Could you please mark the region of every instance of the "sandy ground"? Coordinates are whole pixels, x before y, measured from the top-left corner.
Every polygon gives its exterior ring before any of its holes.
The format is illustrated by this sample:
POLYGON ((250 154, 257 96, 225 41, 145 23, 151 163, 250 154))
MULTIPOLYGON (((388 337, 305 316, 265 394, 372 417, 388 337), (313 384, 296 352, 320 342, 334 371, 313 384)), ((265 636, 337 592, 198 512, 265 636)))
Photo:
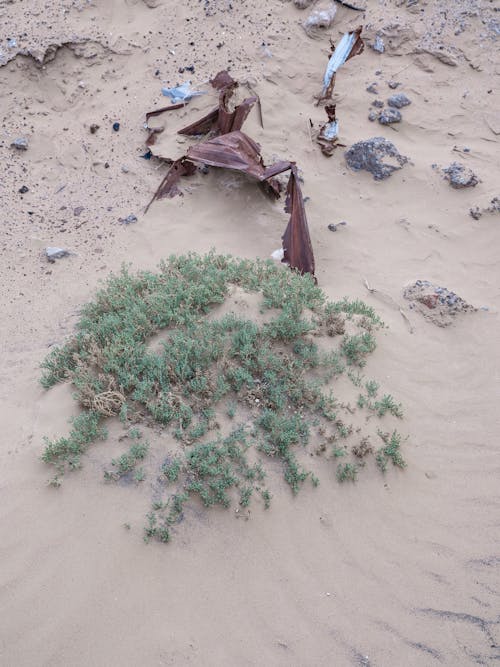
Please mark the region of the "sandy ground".
MULTIPOLYGON (((339 6, 334 25, 318 39, 309 38, 299 26, 305 15, 288 2, 257 0, 198 0, 0 1, 1 282, 0 410, 2 419, 0 497, 0 663, 6 667, 144 665, 406 666, 498 664, 500 654, 499 447, 499 217, 490 213, 472 220, 468 209, 487 206, 499 192, 499 118, 498 3, 483 0, 366 2, 365 14, 339 6), (200 175, 187 184, 184 197, 155 203, 146 216, 143 211, 167 167, 144 159, 144 112, 165 104, 160 86, 190 79, 199 87, 226 65, 236 79, 250 81, 262 98, 264 130, 252 116, 245 129, 262 143, 265 158, 295 159, 301 167, 319 283, 331 298, 360 297, 376 308, 386 323, 368 371, 405 405, 406 472, 366 470, 356 485, 337 485, 333 467, 319 466, 320 488, 305 488, 296 499, 279 486, 269 512, 254 511, 247 522, 225 511, 191 513, 169 546, 141 542, 148 490, 104 485, 101 466, 110 443, 95 444, 80 471, 68 477, 58 491, 47 487, 48 470, 39 460, 44 436, 62 435, 75 408, 68 386, 45 392, 38 383, 40 360, 73 330, 80 306, 91 297, 100 279, 126 262, 149 269, 168 253, 215 249, 247 257, 267 257, 278 246, 287 220, 280 203, 270 203, 257 189, 227 174, 200 175), (385 182, 347 169, 342 147, 328 160, 311 140, 309 118, 318 127, 324 113, 314 105, 329 52, 329 41, 362 23, 370 43, 379 30, 387 48, 382 55, 368 47, 339 72, 335 94, 343 144, 383 135, 412 161, 385 182), (401 295, 405 284, 421 278, 452 289, 479 309, 442 329, 410 310, 401 295), (412 100, 400 124, 389 127, 367 120, 371 102, 402 91, 412 100), (468 165, 481 180, 475 188, 452 190, 440 170, 455 160, 468 165), (43 256, 45 246, 63 246, 76 254, 50 265, 43 256), (10 148, 10 142, 21 135, 30 141, 27 152, 10 148), (129 214, 137 215, 137 224, 119 224, 129 214), (387 296, 366 292, 364 280, 387 296), (411 322, 412 331, 394 303, 401 305, 411 322), (327 224, 348 221, 333 234, 327 224), (390 79, 402 83, 396 92, 387 87, 390 79), (378 96, 365 91, 377 81, 378 96), (194 64, 195 73, 177 71, 194 64)), ((182 111, 166 127, 182 127, 182 111)))

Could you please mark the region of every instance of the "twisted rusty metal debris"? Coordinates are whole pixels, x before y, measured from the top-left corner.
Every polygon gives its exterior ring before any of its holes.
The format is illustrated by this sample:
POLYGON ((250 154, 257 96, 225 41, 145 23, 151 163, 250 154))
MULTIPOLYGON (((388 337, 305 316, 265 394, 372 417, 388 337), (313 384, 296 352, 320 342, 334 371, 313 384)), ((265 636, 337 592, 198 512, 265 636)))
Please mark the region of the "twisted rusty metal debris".
MULTIPOLYGON (((210 138, 190 147, 185 155, 174 160, 166 156, 161 157, 172 162, 171 167, 145 210, 148 210, 152 202, 167 197, 182 195, 179 185, 181 178, 195 173, 197 166, 209 166, 234 170, 244 173, 253 178, 263 186, 266 193, 275 198, 279 198, 281 190, 280 182, 273 177, 290 170, 285 207, 285 211, 291 215, 282 240, 284 255, 283 260, 293 270, 314 275, 315 267, 312 247, 303 200, 295 162, 279 161, 272 165, 266 167, 262 158, 259 144, 240 130, 253 107, 261 104, 257 95, 245 99, 230 112, 228 103, 238 85, 226 71, 221 71, 211 82, 212 86, 219 91, 219 105, 196 122, 178 131, 179 134, 194 136, 210 134, 210 138)), ((146 120, 165 112, 180 108, 185 104, 177 104, 150 112, 146 116, 146 120)), ((146 141, 149 146, 153 144, 160 130, 153 130, 146 141)))

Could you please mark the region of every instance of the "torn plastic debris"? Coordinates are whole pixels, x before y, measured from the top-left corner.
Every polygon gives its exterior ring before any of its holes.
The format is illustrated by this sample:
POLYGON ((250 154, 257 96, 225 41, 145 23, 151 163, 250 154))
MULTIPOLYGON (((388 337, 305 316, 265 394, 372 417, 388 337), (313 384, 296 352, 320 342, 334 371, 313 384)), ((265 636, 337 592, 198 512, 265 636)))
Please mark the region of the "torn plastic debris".
POLYGON ((321 127, 317 138, 317 142, 320 146, 323 153, 326 157, 331 157, 336 147, 341 146, 338 142, 339 123, 336 119, 336 105, 326 105, 325 110, 329 121, 321 127))
POLYGON ((186 102, 194 97, 206 94, 202 91, 197 91, 192 89, 190 80, 180 85, 172 88, 163 87, 161 92, 165 96, 170 98, 174 104, 181 102, 186 102))
POLYGON ((330 58, 325 72, 321 99, 330 99, 332 95, 335 84, 336 73, 345 62, 351 58, 362 53, 364 49, 364 43, 361 37, 362 27, 360 26, 355 30, 344 34, 337 46, 335 48, 330 58))
MULTIPOLYGON (((300 186, 295 163, 288 161, 279 161, 269 167, 265 166, 260 151, 260 146, 240 130, 250 111, 258 100, 257 96, 246 99, 229 112, 227 103, 238 83, 225 71, 219 73, 211 82, 213 87, 220 91, 218 108, 187 128, 183 128, 179 133, 191 135, 211 133, 211 137, 190 147, 185 155, 174 160, 169 156, 157 156, 173 163, 145 210, 147 211, 153 201, 182 194, 178 184, 182 176, 192 176, 198 167, 205 167, 209 166, 234 170, 244 173, 258 181, 269 195, 275 198, 280 196, 281 187, 275 176, 286 171, 290 170, 285 207, 285 211, 290 214, 288 225, 282 238, 283 248, 283 262, 301 273, 310 273, 314 276, 314 258, 300 186)), ((158 115, 159 111, 148 113, 147 118, 158 115)))

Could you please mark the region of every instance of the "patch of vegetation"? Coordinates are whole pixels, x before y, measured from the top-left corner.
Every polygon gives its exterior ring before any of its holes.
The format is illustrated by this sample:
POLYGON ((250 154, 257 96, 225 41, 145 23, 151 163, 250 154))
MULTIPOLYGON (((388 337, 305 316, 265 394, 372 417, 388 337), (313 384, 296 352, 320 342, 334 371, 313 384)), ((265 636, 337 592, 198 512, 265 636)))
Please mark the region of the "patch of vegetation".
MULTIPOLYGON (((354 384, 361 388, 362 378, 358 371, 376 346, 374 332, 383 324, 372 309, 360 301, 328 302, 309 274, 302 276, 270 262, 242 260, 214 254, 173 256, 161 264, 157 272, 130 273, 127 268, 109 278, 91 303, 85 306, 76 333, 63 347, 53 350, 43 363, 42 385, 48 388, 61 381, 71 381, 82 412, 74 421, 69 437, 47 442, 41 459, 55 467, 54 487, 59 485, 63 472, 79 467, 82 454, 93 441, 107 436, 101 422, 110 417, 120 418, 124 425, 141 423, 161 431, 166 443, 159 474, 162 488, 177 487, 165 500, 156 500, 148 517, 145 537, 168 541, 172 527, 182 519, 184 504, 196 496, 207 508, 216 505, 227 507, 234 501, 246 508, 258 496, 267 509, 273 496, 264 484, 266 463, 271 457, 280 463, 284 478, 295 494, 308 478, 315 487, 320 481, 304 467, 313 426, 324 440, 317 451, 326 451, 328 443, 350 438, 354 428, 340 417, 342 412, 355 412, 348 402, 342 403, 332 394, 332 385, 347 369, 354 384), (234 288, 262 294, 261 311, 251 319, 232 312, 218 317, 216 309, 234 288), (245 414, 246 427, 233 423, 233 431, 224 438, 223 425, 245 414), (152 337, 164 331, 160 350, 149 345, 152 337), (317 345, 318 337, 325 337, 328 345, 317 345), (168 454, 176 440, 176 452, 168 454)), ((148 452, 149 446, 141 441, 141 432, 134 426, 126 434, 133 442, 128 451, 112 461, 113 470, 104 474, 108 480, 131 474, 137 483, 145 479, 148 452)), ((365 384, 369 406, 379 415, 401 416, 401 407, 389 394, 373 404, 379 386, 374 382, 365 384)), ((359 465, 348 461, 337 468, 338 481, 355 480, 359 465)), ((383 456, 394 461, 398 458, 386 442, 383 456)), ((332 457, 347 456, 352 450, 336 447, 332 457)))
POLYGON ((356 464, 350 463, 338 464, 336 475, 337 479, 341 484, 346 481, 350 481, 355 482, 357 478, 359 468, 356 464))
POLYGON ((385 433, 379 430, 378 433, 384 444, 376 453, 376 463, 382 472, 386 472, 389 462, 392 461, 393 465, 402 469, 406 467, 406 463, 403 458, 400 449, 402 437, 395 429, 392 433, 385 433))

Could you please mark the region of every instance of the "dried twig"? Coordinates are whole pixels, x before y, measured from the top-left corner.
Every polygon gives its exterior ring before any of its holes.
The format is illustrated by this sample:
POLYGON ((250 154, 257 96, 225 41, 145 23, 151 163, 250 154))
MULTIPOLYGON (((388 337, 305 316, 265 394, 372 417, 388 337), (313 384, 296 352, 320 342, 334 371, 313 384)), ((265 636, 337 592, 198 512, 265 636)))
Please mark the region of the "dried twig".
POLYGON ((394 300, 392 296, 388 294, 374 288, 370 287, 366 278, 364 278, 364 284, 368 291, 373 294, 378 295, 387 303, 388 303, 401 313, 401 315, 407 324, 409 329, 409 333, 414 333, 414 329, 412 324, 408 317, 399 304, 394 300))

